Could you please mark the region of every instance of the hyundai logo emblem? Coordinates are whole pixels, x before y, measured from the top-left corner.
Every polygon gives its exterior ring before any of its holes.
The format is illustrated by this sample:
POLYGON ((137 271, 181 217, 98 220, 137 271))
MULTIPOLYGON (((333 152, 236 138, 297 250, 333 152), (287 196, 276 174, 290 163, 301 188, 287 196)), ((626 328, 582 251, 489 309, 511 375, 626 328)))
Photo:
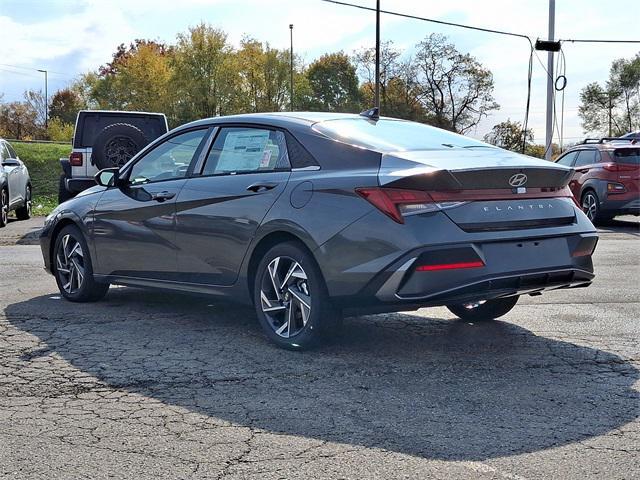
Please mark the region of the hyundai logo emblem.
POLYGON ((509 179, 508 183, 513 187, 520 187, 524 186, 527 182, 527 175, 523 173, 519 173, 512 175, 509 179))

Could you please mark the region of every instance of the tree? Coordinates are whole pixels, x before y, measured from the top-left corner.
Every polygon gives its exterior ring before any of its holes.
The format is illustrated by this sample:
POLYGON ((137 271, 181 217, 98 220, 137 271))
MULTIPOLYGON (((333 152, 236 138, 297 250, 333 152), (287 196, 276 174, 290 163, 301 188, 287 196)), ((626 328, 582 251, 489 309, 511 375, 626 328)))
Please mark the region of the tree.
POLYGON ((47 134, 48 138, 53 141, 62 142, 69 142, 72 140, 74 131, 74 124, 62 121, 60 117, 53 117, 49 122, 47 134))
POLYGON ((610 69, 609 78, 603 86, 597 82, 592 82, 582 89, 580 97, 579 115, 582 121, 582 126, 585 133, 590 134, 617 136, 640 128, 640 53, 631 59, 619 59, 613 62, 610 69))
POLYGON ((509 119, 494 126, 491 131, 484 136, 484 141, 491 144, 511 151, 522 152, 524 142, 527 147, 533 142, 534 138, 533 132, 530 128, 524 131, 521 123, 509 119))
MULTIPOLYGON (((381 43, 380 54, 380 108, 383 115, 418 121, 426 121, 426 114, 420 102, 416 79, 417 72, 412 58, 403 61, 399 50, 395 49, 391 41, 381 43)), ((363 109, 372 107, 374 103, 375 81, 375 48, 361 50, 355 53, 354 60, 364 81, 360 88, 363 109)))
POLYGON ((180 123, 196 119, 233 113, 235 67, 232 61, 232 49, 227 40, 227 34, 204 23, 200 23, 185 34, 179 34, 172 59, 172 77, 171 84, 175 94, 175 102, 173 108, 175 122, 180 123))
POLYGON ((421 103, 430 116, 429 122, 439 127, 462 133, 467 132, 474 127, 490 112, 499 108, 492 95, 494 87, 492 73, 486 69, 471 55, 459 53, 455 46, 447 41, 447 37, 439 34, 432 34, 417 45, 416 59, 421 103))
POLYGON ((71 124, 75 123, 78 111, 84 108, 82 101, 78 94, 70 88, 66 88, 56 92, 50 100, 49 111, 49 115, 51 119, 58 119, 64 123, 71 124))
POLYGON ((42 91, 40 90, 26 90, 24 94, 25 101, 28 106, 28 108, 35 112, 35 123, 38 128, 43 129, 45 125, 46 121, 46 100, 42 91))
POLYGON ((239 82, 237 107, 239 111, 259 112, 270 111, 280 111, 289 106, 289 77, 290 73, 289 58, 289 53, 284 50, 273 49, 268 45, 248 37, 241 40, 241 47, 235 56, 239 82))
POLYGON ((356 112, 361 106, 356 69, 347 55, 342 52, 323 55, 309 66, 306 73, 311 91, 312 99, 311 105, 313 109, 325 111, 346 112, 356 112))
POLYGON ((38 114, 28 102, 15 102, 0 104, 0 134, 5 137, 21 140, 22 139, 31 139, 41 135, 42 131, 40 126, 37 121, 38 114))
POLYGON ((127 48, 121 45, 113 56, 113 60, 105 66, 100 67, 97 77, 93 82, 91 96, 96 102, 98 107, 109 109, 140 110, 164 112, 170 105, 169 91, 169 82, 171 75, 169 60, 171 49, 160 43, 152 41, 137 40, 127 48))

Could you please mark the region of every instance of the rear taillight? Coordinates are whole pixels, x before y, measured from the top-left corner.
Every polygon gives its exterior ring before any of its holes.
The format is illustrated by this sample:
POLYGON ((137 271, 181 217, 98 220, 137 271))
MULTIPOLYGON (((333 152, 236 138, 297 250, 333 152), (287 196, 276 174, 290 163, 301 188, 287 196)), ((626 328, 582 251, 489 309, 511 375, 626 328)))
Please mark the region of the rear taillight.
POLYGON ((603 169, 613 172, 628 171, 633 171, 637 169, 638 169, 638 165, 631 164, 617 163, 607 163, 603 165, 603 169))
POLYGON ((69 157, 70 165, 73 166, 82 166, 83 164, 83 154, 80 152, 72 152, 69 157))
POLYGON ((355 189, 356 193, 369 202, 382 212, 398 223, 404 223, 404 216, 426 213, 432 212, 461 205, 467 202, 435 202, 431 195, 424 191, 403 189, 397 189, 374 187, 364 187, 355 189))

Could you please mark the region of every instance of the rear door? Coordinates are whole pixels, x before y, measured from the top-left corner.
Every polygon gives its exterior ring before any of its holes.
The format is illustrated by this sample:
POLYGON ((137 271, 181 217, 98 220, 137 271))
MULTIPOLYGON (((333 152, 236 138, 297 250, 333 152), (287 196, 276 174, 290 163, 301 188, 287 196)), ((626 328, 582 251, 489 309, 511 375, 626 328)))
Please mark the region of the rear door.
POLYGON ((178 262, 182 281, 200 284, 227 286, 235 283, 240 266, 255 232, 270 208, 285 189, 290 173, 289 157, 284 133, 278 130, 259 126, 222 126, 218 130, 212 145, 202 165, 198 166, 178 196, 177 205, 176 245, 178 249, 178 262))
POLYGON ((192 162, 199 155, 209 131, 206 127, 176 134, 166 139, 135 162, 123 175, 127 180, 119 187, 108 188, 102 195, 94 211, 93 235, 96 254, 96 273, 124 277, 146 278, 157 280, 174 280, 177 274, 177 252, 175 244, 175 204, 178 194, 184 185, 192 162))
POLYGON ((579 198, 580 192, 586 181, 592 178, 598 178, 597 164, 601 163, 601 153, 596 149, 594 148, 580 149, 574 164, 575 173, 569 184, 572 192, 578 192, 575 198, 579 198))

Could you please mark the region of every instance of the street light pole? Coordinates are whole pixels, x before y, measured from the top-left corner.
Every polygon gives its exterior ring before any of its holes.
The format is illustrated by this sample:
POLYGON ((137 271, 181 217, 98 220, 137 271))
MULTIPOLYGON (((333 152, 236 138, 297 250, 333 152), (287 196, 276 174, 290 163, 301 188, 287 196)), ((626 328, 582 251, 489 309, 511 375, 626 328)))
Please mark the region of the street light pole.
POLYGON ((375 91, 374 106, 378 108, 378 114, 380 114, 380 0, 377 0, 376 5, 376 35, 375 58, 375 91))
MULTIPOLYGON (((553 122, 554 86, 554 52, 550 51, 548 53, 547 69, 548 73, 547 82, 546 122, 546 140, 545 144, 546 148, 545 153, 545 159, 550 160, 552 159, 553 122)), ((548 39, 551 43, 554 41, 555 31, 555 0, 549 0, 549 26, 548 39)))
POLYGON ((294 102, 293 98, 294 94, 293 79, 294 61, 293 52, 293 24, 289 24, 290 32, 290 111, 294 111, 294 102))
POLYGON ((47 70, 45 70, 39 69, 38 72, 44 73, 45 79, 45 129, 48 130, 48 74, 47 70))

